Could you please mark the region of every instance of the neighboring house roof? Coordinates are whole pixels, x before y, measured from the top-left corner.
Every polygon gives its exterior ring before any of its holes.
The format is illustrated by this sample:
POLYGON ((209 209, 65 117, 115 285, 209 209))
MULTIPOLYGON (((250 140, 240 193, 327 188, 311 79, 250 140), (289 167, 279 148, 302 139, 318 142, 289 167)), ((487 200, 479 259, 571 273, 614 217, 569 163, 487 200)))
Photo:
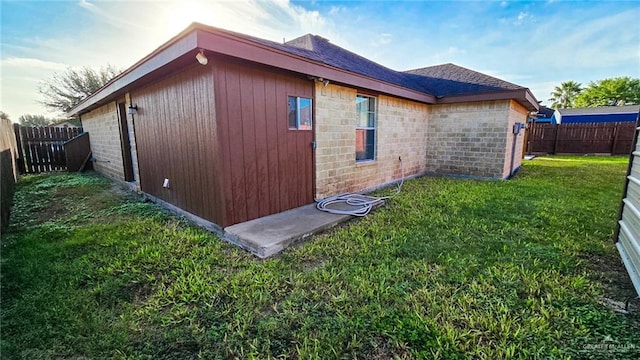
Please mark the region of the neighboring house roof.
POLYGON ((552 118, 552 123, 560 124, 561 123, 591 123, 614 122, 633 122, 637 120, 640 109, 640 105, 633 105, 629 106, 611 106, 603 107, 581 108, 557 109, 552 118))
POLYGON ((640 107, 640 105, 628 105, 626 106, 607 106, 599 107, 577 108, 557 109, 558 112, 564 116, 567 115, 584 115, 607 114, 638 114, 640 107))
POLYGON ((279 43, 193 22, 189 27, 121 74, 69 111, 70 116, 82 114, 123 96, 130 89, 148 84, 195 61, 194 57, 200 50, 234 57, 356 87, 431 104, 489 100, 514 99, 529 110, 538 109, 537 101, 529 89, 452 64, 446 64, 403 72, 390 69, 333 44, 320 36, 308 34, 285 43, 279 43))
POLYGON ((555 110, 551 108, 549 108, 543 105, 541 105, 538 111, 537 115, 537 119, 550 119, 553 115, 555 110))

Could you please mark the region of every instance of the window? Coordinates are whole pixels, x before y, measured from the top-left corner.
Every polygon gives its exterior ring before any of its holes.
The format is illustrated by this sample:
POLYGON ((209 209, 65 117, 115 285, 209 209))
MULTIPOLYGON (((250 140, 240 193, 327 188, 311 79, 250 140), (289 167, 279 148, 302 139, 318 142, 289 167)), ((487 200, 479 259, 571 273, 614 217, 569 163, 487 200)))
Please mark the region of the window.
POLYGON ((308 98, 289 96, 288 101, 289 129, 294 130, 312 130, 312 100, 308 98))
POLYGON ((357 120, 356 129, 356 161, 370 161, 375 160, 375 142, 376 120, 376 111, 375 98, 361 95, 357 95, 356 98, 357 120))

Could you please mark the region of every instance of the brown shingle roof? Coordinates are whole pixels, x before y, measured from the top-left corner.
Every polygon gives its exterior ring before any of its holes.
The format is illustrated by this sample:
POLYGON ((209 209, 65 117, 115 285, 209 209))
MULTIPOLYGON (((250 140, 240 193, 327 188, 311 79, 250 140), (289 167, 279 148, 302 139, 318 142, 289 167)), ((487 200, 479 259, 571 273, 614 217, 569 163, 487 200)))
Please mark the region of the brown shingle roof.
POLYGON ((489 92, 526 89, 523 87, 476 71, 475 71, 450 63, 445 64, 404 71, 407 74, 417 75, 423 78, 422 80, 430 93, 438 97, 457 95, 489 92))

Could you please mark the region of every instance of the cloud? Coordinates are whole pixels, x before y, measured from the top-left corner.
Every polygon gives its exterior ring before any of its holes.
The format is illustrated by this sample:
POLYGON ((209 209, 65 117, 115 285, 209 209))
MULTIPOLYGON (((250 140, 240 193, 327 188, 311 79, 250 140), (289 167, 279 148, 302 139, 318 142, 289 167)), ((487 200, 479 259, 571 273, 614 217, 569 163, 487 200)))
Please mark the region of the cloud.
POLYGON ((500 4, 501 7, 505 7, 508 6, 508 2, 506 1, 502 1, 500 4))
POLYGON ((128 20, 130 17, 128 12, 124 14, 119 12, 114 12, 106 11, 102 8, 85 0, 81 0, 77 5, 88 11, 100 19, 112 25, 125 29, 137 28, 138 29, 143 27, 137 22, 128 20))
POLYGON ((29 58, 9 57, 1 60, 0 65, 4 68, 15 68, 36 69, 53 70, 55 71, 64 70, 68 67, 66 64, 48 61, 44 61, 39 59, 29 58))
POLYGON ((514 24, 519 25, 523 24, 526 20, 532 20, 533 18, 533 16, 528 12, 520 12, 518 15, 514 24))
POLYGON ((95 9, 95 5, 92 4, 86 0, 81 0, 78 4, 79 6, 89 10, 91 11, 95 9))
POLYGON ((430 64, 437 64, 455 62, 457 61, 456 58, 462 55, 466 55, 466 50, 454 46, 450 46, 450 47, 443 51, 434 54, 429 57, 430 64))
POLYGON ((378 47, 390 44, 392 40, 392 34, 386 33, 382 33, 370 43, 374 47, 378 47))
POLYGON ((329 9, 328 15, 333 16, 342 13, 346 12, 346 8, 341 6, 331 6, 330 11, 329 9))

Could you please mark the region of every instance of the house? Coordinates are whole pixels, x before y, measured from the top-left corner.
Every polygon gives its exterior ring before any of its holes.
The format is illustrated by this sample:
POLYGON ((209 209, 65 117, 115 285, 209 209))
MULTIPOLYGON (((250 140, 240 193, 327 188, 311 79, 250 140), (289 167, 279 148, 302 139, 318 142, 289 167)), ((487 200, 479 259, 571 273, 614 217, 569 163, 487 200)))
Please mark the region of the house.
POLYGON ((283 43, 278 43, 195 23, 122 73, 70 111, 69 116, 80 116, 84 130, 90 134, 95 169, 109 177, 125 181, 161 203, 222 227, 295 208, 338 193, 367 191, 397 181, 404 175, 440 174, 495 179, 508 179, 521 164, 522 140, 519 123, 526 123, 530 111, 536 111, 539 105, 529 89, 452 64, 447 64, 400 72, 385 67, 335 45, 320 36, 308 35, 283 43))
POLYGON ((551 123, 555 124, 584 123, 626 122, 635 122, 640 108, 638 105, 631 105, 627 106, 609 106, 585 108, 579 108, 557 109, 554 113, 551 119, 551 123))
MULTIPOLYGON (((551 120, 555 110, 547 107, 543 105, 540 105, 540 107, 535 115, 535 123, 551 123, 551 120)), ((530 118, 530 122, 533 122, 533 118, 534 117, 530 118)))

